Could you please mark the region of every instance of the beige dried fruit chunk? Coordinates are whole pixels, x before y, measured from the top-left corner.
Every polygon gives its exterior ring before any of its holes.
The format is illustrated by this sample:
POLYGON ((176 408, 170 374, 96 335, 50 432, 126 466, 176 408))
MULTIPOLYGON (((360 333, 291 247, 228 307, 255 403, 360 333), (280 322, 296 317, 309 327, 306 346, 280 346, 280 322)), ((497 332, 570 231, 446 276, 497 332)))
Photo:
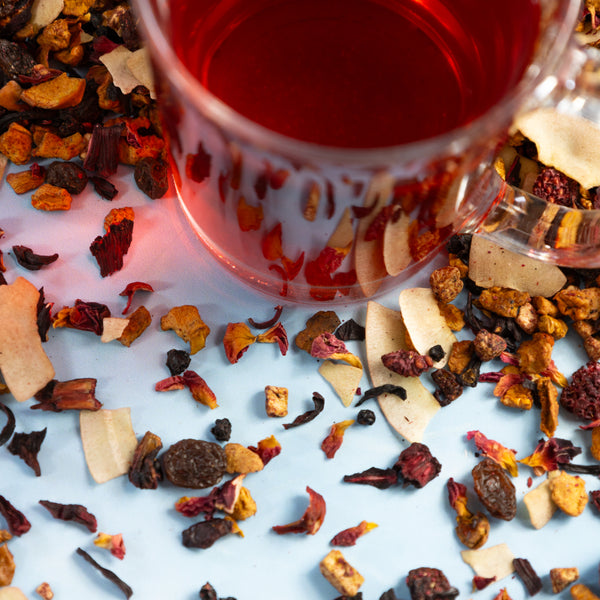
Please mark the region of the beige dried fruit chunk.
POLYGON ((267 416, 272 417, 283 417, 288 415, 288 389, 284 387, 269 385, 265 386, 265 408, 267 416))
POLYGON ((588 496, 585 487, 585 482, 580 476, 572 475, 562 471, 558 476, 550 481, 551 496, 553 501, 562 511, 571 516, 579 516, 583 511, 588 501, 588 496))
POLYGON ((243 474, 260 471, 264 468, 264 464, 258 454, 238 443, 227 443, 224 448, 226 456, 226 469, 227 473, 238 473, 243 474))
POLYGON ((0 587, 0 600, 28 600, 27 598, 19 588, 10 586, 12 587, 0 587))
POLYGON ((135 77, 128 66, 128 62, 134 54, 123 45, 119 45, 112 51, 104 54, 100 57, 100 61, 105 65, 112 77, 114 85, 120 89, 125 95, 130 93, 138 86, 143 84, 135 77))
POLYGON ((329 247, 341 249, 349 249, 353 243, 354 237, 354 231, 352 223, 352 215, 351 210, 348 206, 344 211, 336 228, 332 233, 328 240, 327 245, 329 247))
POLYGON ((384 262, 387 273, 391 276, 396 276, 409 266, 412 259, 410 251, 409 238, 409 233, 410 217, 403 213, 395 222, 393 218, 387 221, 383 236, 383 252, 384 262))
POLYGON ((64 5, 64 0, 34 0, 31 9, 31 16, 29 22, 34 28, 38 29, 42 28, 51 23, 59 16, 63 9, 64 5))
POLYGON ((23 91, 21 95, 21 100, 32 106, 45 109, 60 109, 75 106, 81 102, 85 91, 86 83, 84 78, 69 77, 65 72, 54 79, 37 84, 23 91))
POLYGON ((600 128, 589 120, 574 116, 561 113, 554 109, 546 108, 541 108, 517 117, 514 127, 519 130, 536 144, 539 161, 548 166, 552 166, 579 182, 584 188, 589 189, 600 185, 600 128))
POLYGON ((579 578, 579 571, 576 567, 569 568, 552 568, 549 573, 552 586, 553 593, 559 593, 579 578))
POLYGON ((388 384, 403 386, 408 396, 405 401, 393 394, 383 394, 378 397, 379 406, 390 425, 402 436, 410 442, 421 442, 428 423, 441 407, 432 394, 424 387, 419 378, 413 377, 404 377, 386 368, 381 360, 381 356, 399 349, 407 349, 406 341, 406 330, 400 313, 370 300, 367 305, 366 326, 366 352, 370 378, 373 386, 388 384))
POLYGON ((182 305, 171 309, 168 313, 161 318, 161 328, 163 331, 172 330, 184 341, 190 343, 190 353, 193 354, 204 348, 207 336, 210 334, 210 329, 203 321, 196 307, 191 305, 182 305))
POLYGON ((97 483, 103 483, 128 472, 137 444, 137 439, 132 427, 130 410, 127 406, 119 409, 101 409, 97 411, 80 411, 80 431, 86 462, 91 475, 97 483))
POLYGON ((401 291, 399 299, 400 311, 414 348, 421 354, 426 355, 433 346, 440 345, 446 354, 443 359, 434 363, 434 368, 442 368, 446 364, 453 345, 456 341, 456 337, 447 324, 440 310, 434 295, 429 288, 412 288, 401 291))
POLYGON ((550 480, 559 474, 556 472, 550 472, 545 480, 535 488, 526 493, 523 498, 523 502, 528 512, 531 524, 536 529, 540 529, 548 523, 557 509, 556 505, 553 501, 550 486, 550 480))
POLYGON ((566 278, 563 272, 555 265, 547 263, 509 251, 494 243, 478 235, 474 235, 471 243, 469 261, 469 276, 478 286, 486 288, 497 287, 511 288, 535 296, 549 297, 562 289, 566 282, 566 278))
POLYGON ((147 88, 152 99, 156 99, 156 94, 154 82, 153 72, 147 49, 144 47, 133 52, 126 62, 126 64, 135 79, 136 78, 140 83, 140 84, 147 88))
POLYGON ((320 563, 320 571, 330 584, 341 594, 351 597, 355 596, 364 582, 364 577, 346 561, 341 551, 332 549, 320 563))
POLYGON ((503 543, 495 546, 473 550, 466 550, 461 552, 461 556, 464 562, 470 566, 477 576, 488 578, 496 577, 496 582, 510 575, 514 572, 513 562, 515 557, 507 545, 503 543))
POLYGON ((54 378, 55 371, 43 348, 37 325, 37 307, 39 293, 35 286, 22 277, 18 277, 12 284, 0 286, 0 371, 7 386, 17 401, 21 402, 30 398, 54 378))
POLYGON ((331 385, 338 396, 347 408, 355 397, 363 373, 363 369, 352 365, 336 363, 326 359, 319 367, 319 372, 331 385))
POLYGON ((101 342, 106 343, 116 340, 120 337, 127 326, 130 319, 113 317, 107 317, 103 319, 103 332, 101 338, 101 342))

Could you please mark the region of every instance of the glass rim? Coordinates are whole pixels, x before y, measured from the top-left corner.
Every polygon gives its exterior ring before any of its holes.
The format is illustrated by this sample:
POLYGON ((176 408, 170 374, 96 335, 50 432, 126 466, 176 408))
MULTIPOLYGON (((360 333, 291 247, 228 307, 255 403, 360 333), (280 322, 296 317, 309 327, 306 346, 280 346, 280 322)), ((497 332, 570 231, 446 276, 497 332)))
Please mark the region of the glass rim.
POLYGON ((473 139, 484 139, 489 135, 509 126, 516 111, 555 70, 573 37, 573 27, 579 15, 580 0, 564 0, 564 13, 553 19, 558 26, 556 30, 547 29, 541 36, 535 54, 538 59, 530 63, 517 85, 480 116, 465 124, 437 136, 399 145, 371 148, 347 148, 321 145, 285 136, 256 123, 236 111, 213 94, 196 79, 177 56, 157 19, 157 3, 167 6, 167 0, 131 0, 152 59, 180 93, 189 99, 196 108, 237 138, 280 154, 309 162, 320 161, 343 165, 384 166, 393 163, 416 163, 422 158, 459 154, 471 144, 473 139), (502 123, 504 127, 498 127, 498 122, 502 123))

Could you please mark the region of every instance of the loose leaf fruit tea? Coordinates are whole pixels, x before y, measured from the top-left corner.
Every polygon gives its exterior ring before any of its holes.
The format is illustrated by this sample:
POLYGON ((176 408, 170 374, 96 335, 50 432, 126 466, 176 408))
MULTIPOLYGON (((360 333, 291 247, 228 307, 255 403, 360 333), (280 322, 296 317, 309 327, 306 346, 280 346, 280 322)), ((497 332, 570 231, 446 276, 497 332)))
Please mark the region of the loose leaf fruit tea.
MULTIPOLYGON (((180 0, 170 2, 169 37, 176 53, 195 79, 241 116, 291 140, 351 151, 392 147, 437 136, 472 122, 516 87, 532 59, 540 27, 540 8, 537 0, 506 0, 499 15, 496 5, 468 0, 180 0)), ((494 133, 463 152, 441 147, 435 158, 410 157, 415 164, 399 166, 383 152, 375 165, 340 161, 274 148, 272 139, 248 139, 228 123, 229 116, 214 117, 200 96, 191 98, 186 90, 171 89, 168 72, 157 76, 166 130, 170 139, 175 178, 188 218, 211 251, 237 275, 274 295, 302 301, 350 300, 373 296, 389 284, 381 285, 415 263, 430 257, 463 222, 467 209, 460 206, 476 164, 491 157, 494 133)))
POLYGON ((350 148, 389 146, 435 136, 468 122, 489 108, 519 80, 531 56, 539 22, 537 1, 509 0, 500 8, 493 3, 470 0, 439 1, 389 0, 264 0, 178 1, 171 2, 175 49, 195 77, 224 102, 253 121, 290 137, 326 145, 350 148))

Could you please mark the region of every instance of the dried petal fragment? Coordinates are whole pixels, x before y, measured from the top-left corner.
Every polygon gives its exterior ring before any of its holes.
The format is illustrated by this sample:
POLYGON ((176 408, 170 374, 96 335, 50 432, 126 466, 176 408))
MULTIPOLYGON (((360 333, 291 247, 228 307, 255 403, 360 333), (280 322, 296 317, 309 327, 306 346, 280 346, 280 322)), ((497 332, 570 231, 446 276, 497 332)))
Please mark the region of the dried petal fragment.
POLYGON ((312 343, 310 354, 316 358, 325 358, 335 360, 341 360, 357 368, 362 368, 362 364, 359 358, 348 351, 343 341, 340 340, 331 333, 325 332, 315 338, 312 343))
POLYGON ((240 230, 244 232, 259 230, 264 217, 262 204, 256 206, 248 204, 244 196, 240 196, 237 205, 237 217, 240 230))
POLYGON ((532 455, 518 461, 534 469, 537 476, 547 471, 553 471, 558 469, 560 465, 565 465, 570 463, 574 457, 578 455, 582 452, 581 448, 575 446, 568 440, 557 438, 551 438, 544 441, 543 439, 539 441, 532 455))
POLYGON ((80 378, 62 382, 54 380, 50 382, 34 396, 38 404, 30 406, 33 409, 40 409, 45 411, 60 412, 64 410, 99 410, 102 406, 95 396, 95 392, 97 380, 92 378, 80 378))
POLYGON ((250 446, 249 449, 257 453, 260 457, 264 465, 281 453, 281 445, 275 437, 272 435, 267 438, 263 439, 258 442, 257 447, 250 446))
POLYGON ((282 526, 273 526, 272 528, 277 534, 298 533, 305 533, 309 535, 314 535, 320 528, 326 515, 326 505, 322 496, 307 486, 306 490, 309 495, 309 504, 305 512, 299 520, 282 526))
POLYGON ((129 283, 126 287, 119 295, 127 297, 127 303, 122 313, 123 315, 128 312, 132 302, 134 294, 138 291, 143 291, 152 292, 154 291, 151 285, 143 282, 136 281, 136 282, 129 283))
POLYGON ((94 127, 88 146, 84 163, 83 165, 86 170, 95 172, 103 177, 108 177, 116 172, 119 160, 119 142, 122 130, 122 124, 117 125, 105 126, 97 123, 94 127))
POLYGON ((355 545, 358 538, 364 535, 379 525, 363 520, 356 526, 343 530, 338 533, 331 539, 330 544, 334 546, 342 546, 342 547, 355 545))
POLYGON ((283 305, 277 305, 274 310, 275 311, 273 317, 265 321, 257 321, 252 318, 248 318, 248 323, 253 327, 257 329, 268 329, 274 326, 278 321, 283 311, 283 305))
POLYGON ((252 344, 256 342, 257 338, 250 330, 250 328, 244 323, 228 323, 226 331, 224 336, 223 343, 226 355, 230 363, 236 364, 242 356, 252 344))
POLYGON ((68 327, 80 330, 93 332, 97 335, 102 335, 103 331, 103 320, 111 316, 110 311, 106 305, 95 302, 88 302, 77 299, 73 307, 65 307, 57 314, 53 323, 53 328, 64 327, 68 327))
POLYGON ((41 499, 38 503, 49 511, 53 518, 65 521, 72 521, 86 527, 90 532, 95 533, 97 530, 97 522, 96 517, 87 510, 85 506, 77 504, 63 504, 41 499))
POLYGON ((386 489, 398 483, 398 472, 395 468, 384 469, 376 467, 372 467, 364 471, 344 476, 343 481, 357 484, 370 485, 379 489, 386 489))
POLYGON ((33 252, 31 248, 20 245, 15 245, 11 247, 18 263, 23 267, 31 271, 36 271, 56 261, 59 257, 58 253, 51 255, 40 255, 33 252))
POLYGON ((212 409, 216 408, 218 406, 216 396, 202 377, 192 370, 186 370, 182 376, 184 384, 188 387, 194 399, 198 402, 212 409))
POLYGON ((122 534, 118 534, 112 535, 100 532, 94 541, 95 545, 102 548, 108 549, 112 555, 121 560, 124 558, 126 550, 122 536, 122 534))
POLYGON ((256 338, 257 343, 277 343, 280 351, 283 356, 286 355, 289 345, 286 331, 283 325, 279 322, 265 332, 260 334, 256 338))
POLYGON ((0 588, 11 584, 14 576, 15 568, 15 564, 12 553, 10 551, 7 544, 5 543, 0 546, 0 588))
POLYGON ((161 328, 163 331, 172 330, 184 341, 190 343, 190 353, 193 354, 204 348, 206 339, 210 333, 210 328, 203 321, 196 307, 189 305, 184 305, 173 307, 168 313, 161 318, 161 328))
POLYGON ((128 252, 132 239, 133 225, 133 220, 125 219, 119 223, 111 225, 108 233, 103 236, 97 236, 90 246, 90 251, 95 258, 100 268, 101 276, 105 277, 114 273, 122 268, 124 255, 128 252))
POLYGON ((347 428, 351 426, 354 422, 353 418, 333 424, 327 437, 322 441, 321 448, 329 459, 333 458, 341 446, 344 438, 344 434, 347 428))
POLYGON ((133 590, 113 572, 103 567, 98 563, 86 552, 82 548, 77 548, 76 553, 83 557, 85 561, 92 565, 97 570, 106 578, 117 586, 123 593, 128 600, 133 594, 133 590))
POLYGON ((297 426, 302 425, 311 421, 319 415, 323 410, 325 401, 323 396, 317 392, 314 392, 312 398, 314 406, 314 409, 305 412, 295 418, 293 422, 282 425, 286 429, 292 428, 297 426))
POLYGON ((295 339, 296 346, 310 354, 314 339, 325 332, 332 333, 340 326, 340 320, 336 313, 332 311, 318 311, 306 321, 306 327, 298 333, 295 339))
POLYGON ((517 462, 515 458, 516 452, 505 447, 497 441, 491 440, 478 431, 469 431, 467 434, 467 440, 474 440, 477 449, 486 456, 494 460, 504 468, 515 478, 518 474, 518 469, 517 462))
POLYGON ((4 497, 0 495, 0 512, 7 523, 8 529, 13 536, 20 536, 29 531, 31 524, 22 512, 17 509, 4 497))
POLYGON ((41 476, 41 471, 38 459, 38 455, 47 432, 47 427, 40 431, 35 431, 28 433, 15 433, 10 443, 7 448, 11 454, 18 456, 23 459, 28 466, 33 470, 36 476, 41 476))

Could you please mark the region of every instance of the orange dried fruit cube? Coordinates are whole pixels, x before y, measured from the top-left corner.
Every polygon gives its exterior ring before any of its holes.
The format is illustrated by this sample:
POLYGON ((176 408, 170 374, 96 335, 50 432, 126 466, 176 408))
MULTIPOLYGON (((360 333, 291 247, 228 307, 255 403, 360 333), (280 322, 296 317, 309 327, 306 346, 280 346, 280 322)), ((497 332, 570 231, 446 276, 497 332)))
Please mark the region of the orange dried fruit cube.
POLYGON ((81 133, 77 132, 68 137, 63 138, 51 132, 44 132, 40 140, 32 152, 32 156, 42 158, 55 158, 67 161, 78 156, 87 148, 88 142, 81 133))
POLYGON ((0 106, 10 111, 22 111, 25 105, 19 102, 23 90, 19 84, 13 80, 9 80, 0 90, 0 106))
POLYGON ((68 191, 62 188, 48 184, 43 184, 32 194, 31 201, 32 206, 39 210, 53 211, 56 210, 69 210, 71 206, 72 198, 68 191))
POLYGON ((288 415, 288 388, 270 385, 265 386, 265 404, 266 412, 269 417, 283 417, 288 415))
POLYGON ((339 593, 349 597, 355 596, 360 588, 364 581, 364 577, 347 562, 341 551, 332 549, 320 563, 319 567, 322 574, 339 593))
POLYGON ((31 157, 32 147, 32 134, 24 127, 13 121, 8 128, 0 137, 0 153, 4 154, 11 161, 16 164, 24 164, 28 163, 31 157))
POLYGON ((62 11, 64 15, 74 16, 77 17, 81 17, 88 13, 91 7, 95 4, 96 0, 64 0, 64 6, 62 11))
POLYGON ((40 45, 54 52, 68 48, 71 40, 71 35, 68 22, 66 19, 56 19, 45 27, 38 36, 36 41, 40 45))
POLYGON ((242 487, 239 495, 237 501, 236 501, 231 515, 233 519, 237 521, 244 520, 254 515, 257 510, 257 506, 249 491, 246 487, 242 487))
POLYGON ((75 106, 81 102, 85 91, 86 83, 85 79, 73 77, 69 77, 65 72, 51 80, 45 81, 23 91, 21 99, 31 106, 46 109, 61 109, 75 106))

